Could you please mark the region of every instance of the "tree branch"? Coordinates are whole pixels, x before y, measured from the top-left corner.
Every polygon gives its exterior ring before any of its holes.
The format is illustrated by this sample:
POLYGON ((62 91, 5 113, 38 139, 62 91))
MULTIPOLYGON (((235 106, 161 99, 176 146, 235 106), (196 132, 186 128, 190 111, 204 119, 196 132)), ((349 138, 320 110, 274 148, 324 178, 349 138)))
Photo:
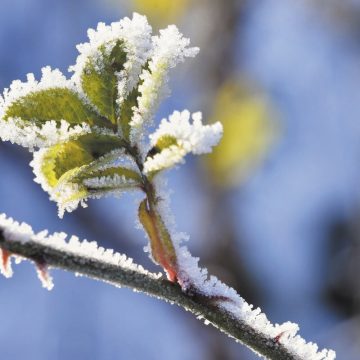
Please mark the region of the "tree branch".
POLYGON ((0 232, 0 248, 12 254, 25 258, 34 262, 38 265, 45 265, 52 268, 57 268, 76 273, 94 279, 106 282, 116 286, 127 287, 175 304, 191 312, 199 319, 203 319, 232 338, 244 344, 257 353, 269 359, 280 360, 301 359, 297 356, 292 354, 280 343, 279 338, 269 338, 258 332, 247 324, 234 318, 231 314, 205 298, 188 295, 182 292, 179 286, 155 275, 147 272, 140 267, 133 265, 129 267, 114 264, 94 258, 74 253, 58 246, 53 246, 50 240, 48 245, 37 239, 37 235, 25 241, 14 238, 9 239, 4 230, 0 232))

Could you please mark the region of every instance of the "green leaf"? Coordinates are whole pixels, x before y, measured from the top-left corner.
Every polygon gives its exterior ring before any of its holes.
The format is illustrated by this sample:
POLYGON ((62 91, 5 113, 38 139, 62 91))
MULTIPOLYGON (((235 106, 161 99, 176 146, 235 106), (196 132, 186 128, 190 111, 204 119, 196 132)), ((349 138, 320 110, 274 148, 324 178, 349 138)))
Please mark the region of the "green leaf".
POLYGON ((96 55, 89 58, 81 75, 81 83, 84 91, 90 100, 98 109, 101 115, 107 118, 115 125, 117 124, 116 104, 116 100, 118 96, 118 88, 117 90, 118 79, 116 73, 122 70, 123 66, 126 61, 126 54, 123 41, 118 40, 109 53, 107 53, 107 46, 105 45, 100 46, 96 55))
POLYGON ((173 145, 177 145, 177 141, 176 137, 169 135, 165 135, 161 137, 160 137, 156 143, 155 147, 160 151, 173 145))
POLYGON ((170 135, 164 135, 158 139, 156 143, 150 150, 147 155, 147 157, 152 157, 157 154, 161 152, 163 150, 173 145, 177 145, 177 139, 174 137, 170 135))
MULTIPOLYGON (((58 182, 58 186, 61 183, 70 182, 80 184, 85 180, 88 179, 104 177, 113 177, 117 175, 125 178, 125 179, 134 181, 136 184, 136 186, 140 186, 141 182, 141 177, 139 173, 133 170, 123 167, 111 167, 106 169, 94 171, 90 170, 96 166, 96 160, 91 163, 71 170, 62 175, 58 182)), ((91 190, 91 187, 87 186, 87 190, 91 190)), ((101 189, 97 187, 96 190, 101 189)))
POLYGON ((107 126, 111 125, 107 121, 99 116, 89 105, 85 104, 76 92, 66 88, 52 88, 44 90, 35 91, 14 101, 5 111, 4 120, 11 118, 20 118, 25 122, 31 122, 39 126, 43 125, 46 121, 54 120, 58 122, 65 120, 69 123, 74 125, 84 123, 84 122, 90 125, 107 126))
POLYGON ((86 165, 103 156, 110 151, 123 147, 123 143, 122 140, 115 136, 91 134, 86 134, 75 140, 71 140, 67 142, 55 145, 49 148, 43 157, 43 161, 41 167, 41 172, 50 187, 53 188, 57 186, 61 177, 70 172, 67 176, 74 177, 82 171, 86 165))
POLYGON ((132 118, 133 114, 133 107, 137 107, 138 103, 137 99, 140 94, 138 90, 138 87, 135 87, 130 93, 125 100, 121 105, 120 112, 120 124, 124 138, 128 140, 129 139, 130 131, 130 122, 132 118))
POLYGON ((133 170, 123 167, 112 167, 104 170, 100 170, 93 172, 89 174, 83 174, 85 175, 82 179, 89 178, 93 178, 105 176, 116 176, 114 175, 124 176, 126 179, 133 180, 140 184, 141 182, 141 177, 139 173, 133 170))

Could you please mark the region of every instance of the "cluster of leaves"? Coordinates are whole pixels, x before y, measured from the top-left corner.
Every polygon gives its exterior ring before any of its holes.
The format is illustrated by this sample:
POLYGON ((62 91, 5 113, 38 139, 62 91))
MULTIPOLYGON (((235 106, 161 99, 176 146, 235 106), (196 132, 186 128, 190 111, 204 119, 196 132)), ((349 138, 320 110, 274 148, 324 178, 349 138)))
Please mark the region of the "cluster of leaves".
POLYGON ((74 88, 53 86, 43 90, 33 91, 17 99, 6 108, 1 121, 7 121, 13 118, 21 119, 21 127, 33 126, 44 127, 49 122, 55 122, 59 128, 61 122, 67 121, 69 128, 85 124, 89 126, 90 130, 83 134, 70 136, 67 140, 42 149, 39 171, 45 189, 49 191, 56 200, 61 200, 61 207, 66 207, 88 197, 106 191, 117 190, 114 188, 132 188, 141 186, 141 178, 139 172, 129 168, 116 165, 111 166, 111 160, 116 160, 108 155, 112 152, 119 149, 130 150, 129 133, 129 123, 131 119, 132 108, 136 105, 136 99, 137 87, 132 91, 121 105, 117 102, 118 96, 118 79, 117 75, 123 68, 127 58, 123 42, 119 39, 112 47, 112 51, 106 52, 104 44, 99 48, 96 56, 89 57, 80 75, 81 87, 78 92, 74 88), (113 187, 106 184, 102 187, 92 188, 86 185, 86 179, 104 177, 114 177, 116 174, 125 180, 123 185, 118 184, 113 187), (101 67, 96 63, 102 59, 101 67))
POLYGON ((158 130, 150 135, 150 144, 144 145, 143 136, 161 96, 166 93, 167 71, 186 58, 196 56, 198 48, 188 48, 189 42, 173 25, 160 31, 160 35, 151 37, 151 28, 144 17, 134 13, 133 19, 126 18, 109 26, 99 23, 97 31, 89 30, 90 42, 79 45, 80 54, 75 65, 70 68, 75 74, 69 80, 57 70, 44 67, 42 79, 38 83, 32 75, 28 75, 28 83, 15 81, 0 99, 0 137, 35 150, 32 165, 38 183, 50 194, 50 199, 58 203, 60 217, 65 211, 73 211, 80 204, 85 206, 88 198, 120 193, 126 190, 140 189, 147 195, 139 208, 139 219, 149 237, 152 258, 166 270, 170 279, 175 281, 179 272, 176 249, 158 203, 160 199, 152 181, 161 171, 183 161, 186 154, 190 152, 197 154, 208 152, 221 139, 222 129, 221 124, 202 125, 200 113, 193 114, 191 123, 189 111, 176 112, 167 120, 163 119, 158 130))

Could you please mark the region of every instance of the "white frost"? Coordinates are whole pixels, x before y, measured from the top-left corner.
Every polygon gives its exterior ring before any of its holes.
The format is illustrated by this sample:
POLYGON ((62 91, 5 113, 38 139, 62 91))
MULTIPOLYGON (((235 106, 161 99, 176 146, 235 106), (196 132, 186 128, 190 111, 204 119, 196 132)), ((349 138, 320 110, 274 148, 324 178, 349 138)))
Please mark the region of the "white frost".
POLYGON ((162 120, 159 127, 156 132, 150 135, 151 146, 155 146, 158 140, 165 136, 169 136, 176 139, 176 144, 164 149, 159 153, 151 157, 147 158, 144 167, 146 173, 163 169, 170 167, 178 163, 182 162, 186 154, 190 153, 197 154, 202 154, 211 152, 213 146, 217 145, 221 138, 223 131, 222 125, 218 122, 211 125, 203 125, 201 113, 199 112, 192 114, 192 124, 190 121, 190 112, 186 110, 180 112, 176 111, 167 119, 162 120))
POLYGON ((334 351, 325 349, 320 351, 315 343, 310 342, 308 343, 297 333, 299 329, 298 325, 290 322, 282 324, 272 324, 262 312, 260 308, 253 309, 252 305, 247 303, 236 291, 223 283, 214 276, 209 276, 207 269, 198 266, 199 258, 193 257, 185 246, 181 242, 188 240, 188 236, 177 231, 174 219, 170 207, 169 191, 167 189, 166 182, 160 178, 155 178, 155 185, 159 201, 157 206, 160 215, 170 233, 176 251, 178 268, 178 281, 184 290, 189 289, 193 287, 209 298, 213 298, 216 303, 235 318, 246 323, 259 333, 264 335, 275 343, 278 342, 284 346, 287 350, 298 358, 304 360, 332 360, 337 357, 334 351))
POLYGON ((88 60, 92 58, 101 71, 102 58, 98 48, 104 44, 107 53, 111 52, 117 40, 123 40, 127 55, 123 70, 117 73, 118 81, 118 103, 120 106, 124 98, 135 86, 138 83, 141 70, 147 59, 151 48, 151 35, 152 29, 145 16, 134 13, 132 19, 126 17, 118 22, 114 22, 108 26, 103 23, 99 23, 96 30, 90 28, 88 31, 89 42, 77 45, 80 54, 77 59, 75 65, 69 67, 69 71, 75 72, 72 78, 77 85, 80 92, 81 90, 81 75, 88 60))
POLYGON ((71 137, 74 137, 91 132, 90 127, 85 123, 74 126, 70 126, 66 119, 62 120, 58 123, 53 120, 45 122, 42 126, 38 126, 34 123, 25 122, 20 118, 9 118, 6 120, 1 119, 6 114, 6 109, 18 100, 32 93, 52 88, 65 88, 77 94, 76 87, 72 81, 66 79, 64 75, 57 69, 53 70, 49 67, 44 67, 42 70, 42 77, 38 82, 32 74, 28 74, 26 83, 19 80, 13 81, 9 88, 4 89, 3 96, 0 96, 0 136, 1 140, 11 142, 29 148, 31 152, 37 147, 39 148, 52 145, 65 140, 71 137))
POLYGON ((101 189, 105 188, 120 189, 125 189, 125 190, 129 189, 129 188, 137 185, 137 182, 132 179, 127 178, 123 175, 121 176, 117 174, 114 174, 116 175, 98 177, 85 179, 83 182, 84 185, 91 188, 97 188, 101 189))
POLYGON ((58 206, 58 214, 61 219, 65 212, 71 212, 77 209, 78 206, 87 207, 86 199, 93 198, 97 199, 105 196, 114 195, 119 195, 124 191, 133 189, 138 184, 134 181, 118 175, 94 177, 90 175, 112 167, 122 167, 133 171, 137 171, 135 163, 128 155, 126 155, 123 149, 116 149, 95 160, 89 164, 82 167, 76 175, 79 176, 82 171, 86 173, 86 179, 81 183, 76 183, 68 179, 59 183, 54 187, 49 184, 47 179, 44 175, 42 168, 48 148, 44 148, 34 152, 33 159, 30 163, 35 175, 34 181, 40 184, 43 190, 47 192, 50 196, 50 200, 56 202, 58 206), (91 187, 92 191, 88 191, 87 187, 91 187))
MULTIPOLYGON (((67 236, 64 232, 48 235, 47 229, 36 234, 30 226, 24 223, 19 223, 8 217, 4 214, 0 214, 0 231, 2 235, 7 241, 26 242, 31 241, 63 252, 69 254, 76 255, 85 259, 90 259, 99 261, 121 267, 123 269, 134 271, 151 277, 157 279, 161 277, 161 274, 150 273, 141 266, 133 263, 133 260, 125 255, 117 253, 110 249, 106 249, 98 246, 96 242, 92 241, 90 242, 86 240, 80 241, 78 237, 72 235, 67 241, 67 236)), ((53 285, 46 264, 36 264, 38 273, 44 287, 50 290, 53 285)))
POLYGON ((140 96, 138 98, 138 106, 134 108, 134 113, 131 121, 132 129, 131 137, 133 143, 138 143, 142 130, 142 126, 149 124, 156 108, 162 98, 168 94, 167 84, 168 80, 168 73, 171 68, 175 67, 178 63, 183 62, 186 57, 195 57, 200 49, 195 47, 189 48, 190 41, 188 38, 184 38, 175 25, 169 25, 166 29, 160 30, 160 35, 152 38, 153 45, 152 56, 148 64, 148 68, 143 70, 140 76, 142 83, 139 87, 140 96))
POLYGON ((42 75, 40 81, 36 81, 34 74, 31 73, 27 74, 27 81, 23 82, 19 80, 16 80, 11 83, 10 88, 6 88, 4 91, 2 100, 0 103, 0 105, 2 101, 3 112, 10 105, 17 100, 33 92, 38 91, 45 90, 51 88, 66 88, 71 90, 75 92, 76 90, 74 83, 69 80, 68 81, 58 68, 53 70, 48 66, 41 69, 42 75))
POLYGON ((9 141, 12 143, 17 144, 29 148, 30 151, 34 151, 35 148, 39 148, 48 147, 67 140, 71 138, 75 139, 80 136, 91 132, 91 129, 89 125, 85 123, 70 127, 70 124, 66 120, 61 120, 60 124, 53 120, 45 122, 40 128, 34 124, 25 123, 19 118, 10 118, 5 121, 0 121, 0 137, 2 141, 9 141))

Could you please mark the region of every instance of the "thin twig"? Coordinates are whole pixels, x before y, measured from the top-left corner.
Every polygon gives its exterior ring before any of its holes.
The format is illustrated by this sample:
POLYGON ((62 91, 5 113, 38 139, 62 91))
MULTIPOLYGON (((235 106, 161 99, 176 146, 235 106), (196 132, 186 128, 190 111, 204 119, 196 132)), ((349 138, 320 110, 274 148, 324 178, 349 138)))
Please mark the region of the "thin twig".
POLYGON ((243 322, 236 319, 229 313, 203 298, 191 296, 182 292, 179 286, 162 278, 158 279, 148 274, 134 270, 66 252, 31 240, 25 242, 17 240, 7 240, 0 232, 0 248, 6 250, 12 254, 18 255, 39 264, 45 264, 49 267, 61 269, 109 283, 115 286, 127 287, 180 306, 194 314, 199 319, 203 319, 232 338, 244 344, 257 353, 269 359, 282 360, 299 359, 285 349, 278 340, 265 337, 243 322))

